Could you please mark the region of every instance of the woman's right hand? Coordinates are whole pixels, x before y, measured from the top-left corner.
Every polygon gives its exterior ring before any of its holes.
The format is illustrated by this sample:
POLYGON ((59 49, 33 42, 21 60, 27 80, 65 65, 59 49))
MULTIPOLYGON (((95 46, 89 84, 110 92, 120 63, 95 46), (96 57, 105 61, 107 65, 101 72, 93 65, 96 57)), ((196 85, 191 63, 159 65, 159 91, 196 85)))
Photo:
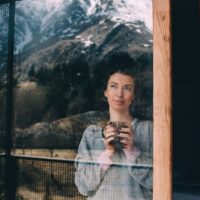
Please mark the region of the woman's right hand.
POLYGON ((105 153, 110 157, 112 156, 115 151, 115 147, 112 141, 114 141, 116 134, 116 130, 112 125, 108 124, 107 124, 103 130, 104 142, 105 146, 106 150, 105 148, 105 153))

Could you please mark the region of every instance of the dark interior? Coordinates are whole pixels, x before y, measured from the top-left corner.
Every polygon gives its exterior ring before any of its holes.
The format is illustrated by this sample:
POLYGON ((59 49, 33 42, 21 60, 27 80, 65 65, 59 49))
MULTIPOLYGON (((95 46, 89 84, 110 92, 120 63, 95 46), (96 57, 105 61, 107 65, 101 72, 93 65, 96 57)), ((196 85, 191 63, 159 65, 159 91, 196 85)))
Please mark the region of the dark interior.
POLYGON ((172 2, 172 60, 173 82, 173 156, 173 176, 174 190, 181 190, 194 192, 198 193, 200 190, 200 150, 199 111, 200 77, 199 79, 200 71, 200 1, 196 0, 177 0, 172 2))

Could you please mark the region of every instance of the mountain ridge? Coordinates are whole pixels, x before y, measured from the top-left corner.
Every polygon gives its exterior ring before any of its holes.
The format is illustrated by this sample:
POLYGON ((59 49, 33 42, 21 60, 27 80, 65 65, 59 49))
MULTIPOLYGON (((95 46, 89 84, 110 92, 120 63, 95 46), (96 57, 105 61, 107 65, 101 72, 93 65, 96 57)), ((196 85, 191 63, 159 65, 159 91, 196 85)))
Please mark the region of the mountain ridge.
POLYGON ((139 21, 143 22, 147 30, 145 31, 151 32, 151 27, 152 21, 148 16, 152 9, 150 0, 143 0, 140 4, 136 1, 110 0, 111 1, 97 0, 89 0, 85 1, 81 0, 60 0, 58 5, 57 5, 51 1, 35 1, 28 0, 17 3, 16 8, 16 31, 15 42, 16 40, 15 50, 16 54, 24 51, 42 43, 45 41, 55 37, 59 39, 74 37, 88 26, 92 25, 96 20, 100 22, 100 20, 105 19, 109 19, 116 23, 122 23, 128 26, 136 26, 139 30, 140 28, 137 23, 139 21), (146 8, 147 14, 140 13, 146 8))

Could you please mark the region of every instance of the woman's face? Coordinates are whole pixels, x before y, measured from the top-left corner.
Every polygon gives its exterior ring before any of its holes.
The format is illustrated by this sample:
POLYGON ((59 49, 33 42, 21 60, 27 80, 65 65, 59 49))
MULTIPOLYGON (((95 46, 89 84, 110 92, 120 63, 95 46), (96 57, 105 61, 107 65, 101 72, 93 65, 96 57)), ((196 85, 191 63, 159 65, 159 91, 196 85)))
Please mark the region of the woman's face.
POLYGON ((129 111, 129 107, 131 104, 134 98, 134 80, 131 76, 119 73, 115 73, 111 75, 108 81, 107 87, 105 91, 104 92, 105 97, 107 97, 107 99, 110 109, 112 109, 118 112, 125 112, 129 111))

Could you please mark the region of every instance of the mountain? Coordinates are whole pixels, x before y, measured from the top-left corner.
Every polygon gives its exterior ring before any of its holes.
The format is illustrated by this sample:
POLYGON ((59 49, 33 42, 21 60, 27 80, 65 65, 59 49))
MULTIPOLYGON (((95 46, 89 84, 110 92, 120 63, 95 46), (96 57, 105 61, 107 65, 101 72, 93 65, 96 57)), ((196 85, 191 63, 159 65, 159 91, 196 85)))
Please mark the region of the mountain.
POLYGON ((49 0, 23 0, 16 3, 16 18, 15 41, 15 54, 17 55, 16 66, 16 76, 19 81, 26 80, 30 67, 34 65, 36 71, 41 68, 44 64, 52 67, 56 63, 68 62, 69 59, 76 57, 80 54, 84 54, 88 62, 92 64, 100 60, 113 51, 122 51, 127 52, 133 56, 146 52, 152 52, 152 46, 151 7, 151 0, 143 0, 139 2, 134 0, 59 0, 55 1, 49 0))
POLYGON ((151 0, 144 0, 140 1, 132 0, 59 0, 55 1, 49 0, 45 0, 41 1, 37 0, 24 0, 16 3, 16 18, 15 45, 16 49, 15 50, 16 54, 38 46, 49 40, 56 40, 71 38, 76 36, 89 27, 104 19, 109 19, 114 22, 114 25, 120 23, 124 24, 129 27, 133 27, 137 28, 137 31, 141 31, 141 22, 143 22, 148 32, 151 32, 152 28, 151 11, 152 13, 151 0))
POLYGON ((121 52, 127 54, 137 62, 143 76, 141 79, 143 82, 140 93, 146 98, 139 103, 143 111, 141 119, 152 119, 152 33, 151 0, 72 0, 24 0, 16 2, 15 52, 14 75, 14 79, 16 84, 15 93, 15 97, 20 97, 15 99, 15 109, 18 120, 16 127, 27 127, 36 122, 56 120, 63 117, 86 112, 93 110, 101 110, 105 109, 105 102, 97 95, 102 95, 98 81, 101 75, 98 70, 98 64, 117 52, 121 52), (29 99, 31 95, 27 91, 27 84, 36 85, 34 98, 29 99), (36 109, 38 102, 45 107, 36 109), (27 111, 30 116, 22 120, 23 116, 27 116, 27 111), (23 109, 20 107, 23 101, 23 109))

